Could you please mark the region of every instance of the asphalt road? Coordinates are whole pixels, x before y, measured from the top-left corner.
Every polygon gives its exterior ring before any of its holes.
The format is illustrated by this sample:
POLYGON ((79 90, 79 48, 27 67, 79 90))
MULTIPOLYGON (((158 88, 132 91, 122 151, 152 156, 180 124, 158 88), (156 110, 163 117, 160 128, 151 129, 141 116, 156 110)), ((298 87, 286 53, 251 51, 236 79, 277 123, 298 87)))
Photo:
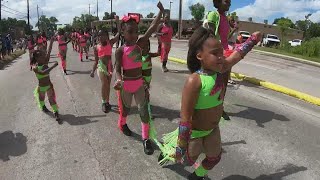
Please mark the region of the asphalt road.
MULTIPOLYGON (((0 180, 8 180, 37 179, 42 180, 51 179, 56 180, 131 179, 137 180, 184 179, 193 169, 175 165, 169 165, 163 168, 157 165, 158 150, 151 156, 144 155, 141 139, 140 119, 134 109, 128 119, 129 126, 135 133, 133 137, 125 137, 117 128, 118 113, 115 106, 113 112, 106 115, 100 110, 100 83, 97 77, 93 79, 89 77, 93 61, 80 62, 76 53, 69 49, 68 56, 68 71, 70 75, 64 76, 60 68, 54 69, 51 73, 51 78, 55 88, 61 116, 65 122, 59 126, 52 117, 42 113, 37 109, 33 96, 33 91, 37 83, 36 77, 28 68, 28 56, 24 55, 0 72, 0 180)), ((239 86, 230 86, 226 95, 225 107, 231 116, 232 120, 222 125, 221 129, 223 145, 223 156, 221 161, 209 174, 210 179, 237 180, 276 180, 280 179, 301 180, 318 180, 320 176, 320 108, 285 95, 246 83, 240 83, 239 86)), ((179 120, 179 115, 181 92, 185 80, 188 74, 185 65, 169 63, 168 67, 171 71, 165 74, 161 72, 161 65, 155 57, 151 97, 151 102, 156 126, 159 136, 175 129, 179 120)), ((115 91, 111 91, 111 104, 116 105, 115 91)), ((55 46, 53 56, 57 53, 55 46)), ((59 60, 55 57, 51 61, 59 60)))
MULTIPOLYGON (((267 81, 281 85, 320 98, 320 80, 319 76, 320 68, 315 66, 287 60, 262 54, 258 52, 251 52, 239 63, 233 67, 232 71, 255 77, 259 79, 267 81)), ((185 41, 179 41, 175 40, 177 41, 173 41, 172 48, 170 56, 186 60, 187 56, 188 48, 188 43, 185 41)), ((152 39, 154 45, 157 39, 152 39)))

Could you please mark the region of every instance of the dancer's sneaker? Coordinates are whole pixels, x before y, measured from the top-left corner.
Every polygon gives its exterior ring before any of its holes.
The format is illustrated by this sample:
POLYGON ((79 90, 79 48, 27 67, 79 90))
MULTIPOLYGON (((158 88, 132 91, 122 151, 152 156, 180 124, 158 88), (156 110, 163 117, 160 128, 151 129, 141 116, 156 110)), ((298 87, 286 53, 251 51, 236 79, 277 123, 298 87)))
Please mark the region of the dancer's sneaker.
POLYGON ((67 75, 67 71, 65 70, 64 69, 64 74, 67 75))
POLYGON ((42 111, 45 113, 49 113, 50 111, 50 109, 49 111, 45 105, 42 107, 42 111))
POLYGON ((105 113, 109 113, 111 110, 111 105, 108 103, 102 103, 102 111, 105 113))
POLYGON ((227 113, 224 111, 223 110, 222 118, 223 116, 224 120, 228 120, 226 121, 231 120, 227 113))
POLYGON ((147 139, 143 141, 144 153, 148 155, 152 155, 154 152, 154 148, 153 150, 152 144, 150 139, 147 139))
POLYGON ((54 115, 55 118, 59 125, 60 123, 60 126, 63 122, 60 117, 58 112, 55 112, 54 115))
POLYGON ((201 177, 197 176, 195 172, 194 172, 188 176, 188 180, 205 180, 205 177, 201 177))
POLYGON ((168 67, 162 67, 163 72, 167 72, 170 71, 166 68, 168 67))

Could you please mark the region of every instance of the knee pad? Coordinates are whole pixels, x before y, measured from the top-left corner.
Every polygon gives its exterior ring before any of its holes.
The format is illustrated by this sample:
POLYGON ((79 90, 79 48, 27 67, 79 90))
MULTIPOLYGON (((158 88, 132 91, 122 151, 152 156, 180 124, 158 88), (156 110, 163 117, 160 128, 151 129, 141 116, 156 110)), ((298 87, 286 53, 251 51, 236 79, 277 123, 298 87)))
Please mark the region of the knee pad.
POLYGON ((220 162, 221 158, 221 153, 216 157, 207 157, 202 161, 202 165, 206 170, 210 170, 214 168, 214 166, 218 164, 220 162))

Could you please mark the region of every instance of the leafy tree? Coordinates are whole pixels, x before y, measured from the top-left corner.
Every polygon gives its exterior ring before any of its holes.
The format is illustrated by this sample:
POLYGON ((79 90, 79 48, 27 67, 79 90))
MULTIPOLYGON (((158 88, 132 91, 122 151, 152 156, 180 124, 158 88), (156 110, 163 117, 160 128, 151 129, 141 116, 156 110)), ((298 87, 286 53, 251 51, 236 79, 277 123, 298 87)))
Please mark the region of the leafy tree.
POLYGON ((306 30, 305 35, 306 40, 309 40, 316 37, 320 37, 320 24, 318 23, 312 23, 311 21, 309 28, 306 30))
POLYGON ((276 18, 273 23, 273 24, 277 24, 278 26, 278 23, 280 20, 285 21, 290 24, 289 27, 292 28, 296 28, 294 23, 293 23, 291 19, 282 17, 280 18, 276 18))
POLYGON ((113 12, 110 14, 109 12, 105 12, 104 15, 103 20, 114 19, 114 17, 116 14, 117 13, 113 12))
POLYGON ((97 17, 90 14, 91 15, 87 14, 81 14, 81 16, 79 17, 77 16, 73 18, 73 21, 72 26, 75 28, 79 28, 83 29, 91 26, 91 22, 98 20, 100 19, 98 18, 97 17))
POLYGON ((205 9, 204 5, 203 5, 199 3, 193 5, 192 4, 189 8, 191 12, 191 14, 196 21, 199 21, 203 19, 205 14, 205 9))
POLYGON ((57 29, 57 25, 55 24, 59 21, 58 20, 57 18, 52 16, 52 17, 49 18, 44 15, 42 15, 41 17, 40 15, 39 22, 36 23, 36 27, 38 27, 40 31, 56 30, 57 29))
POLYGON ((149 18, 153 18, 155 15, 156 14, 151 12, 145 17, 149 18))
MULTIPOLYGON (((14 30, 16 27, 23 28, 24 31, 28 33, 29 33, 29 29, 27 24, 25 20, 16 20, 18 19, 8 17, 7 19, 2 19, 0 22, 0 33, 3 34, 10 32, 10 30, 14 30)), ((31 28, 32 30, 32 27, 31 28)))
POLYGON ((292 22, 291 20, 287 18, 284 18, 279 20, 278 19, 277 23, 279 30, 280 28, 281 36, 281 41, 282 39, 281 43, 285 42, 284 37, 288 34, 288 30, 290 27, 292 22))

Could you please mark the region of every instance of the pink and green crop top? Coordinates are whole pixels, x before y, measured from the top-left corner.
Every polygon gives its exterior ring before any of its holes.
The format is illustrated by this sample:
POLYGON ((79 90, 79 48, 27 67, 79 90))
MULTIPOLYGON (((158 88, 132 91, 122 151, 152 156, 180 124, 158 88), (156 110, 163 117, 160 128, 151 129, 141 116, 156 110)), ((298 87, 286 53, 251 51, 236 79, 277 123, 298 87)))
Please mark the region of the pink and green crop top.
POLYGON ((207 75, 203 73, 201 72, 203 71, 198 71, 196 72, 200 75, 201 83, 201 88, 197 102, 194 109, 207 109, 215 107, 221 105, 223 102, 223 98, 221 94, 224 85, 222 79, 221 74, 217 73, 213 75, 207 75))
POLYGON ((123 45, 123 49, 122 64, 123 70, 128 70, 132 69, 141 68, 142 66, 142 49, 137 45, 129 46, 125 45, 124 47, 123 45))
POLYGON ((111 74, 112 72, 112 60, 111 62, 112 49, 111 45, 109 43, 105 46, 103 46, 99 44, 98 46, 97 44, 97 50, 99 59, 98 66, 98 70, 102 72, 107 75, 108 73, 111 74), (110 60, 108 62, 108 67, 102 62, 101 58, 106 57, 106 56, 110 56, 110 60))
MULTIPOLYGON (((36 76, 38 80, 45 78, 49 76, 49 74, 46 74, 44 75, 36 73, 36 76)), ((44 69, 44 65, 40 65, 36 66, 37 70, 43 70, 44 69)))

